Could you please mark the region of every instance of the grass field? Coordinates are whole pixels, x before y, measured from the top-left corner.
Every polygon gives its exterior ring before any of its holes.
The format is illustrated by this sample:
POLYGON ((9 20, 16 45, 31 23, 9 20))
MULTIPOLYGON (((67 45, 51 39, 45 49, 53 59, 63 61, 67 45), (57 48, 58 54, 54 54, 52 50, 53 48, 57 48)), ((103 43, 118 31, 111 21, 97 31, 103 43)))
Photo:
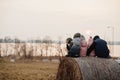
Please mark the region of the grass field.
POLYGON ((34 61, 30 61, 24 62, 25 61, 13 62, 8 62, 0 60, 0 80, 55 80, 56 75, 58 66, 59 63, 51 62, 34 61))

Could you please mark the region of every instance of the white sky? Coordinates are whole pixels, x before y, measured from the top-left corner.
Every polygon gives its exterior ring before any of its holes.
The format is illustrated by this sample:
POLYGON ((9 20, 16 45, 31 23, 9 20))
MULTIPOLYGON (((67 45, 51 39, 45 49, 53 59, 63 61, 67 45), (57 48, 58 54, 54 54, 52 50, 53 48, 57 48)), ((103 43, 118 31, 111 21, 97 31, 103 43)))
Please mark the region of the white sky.
POLYGON ((96 34, 100 35, 103 38, 110 40, 112 39, 113 30, 112 30, 114 26, 114 40, 116 41, 120 41, 120 36, 117 34, 120 34, 120 0, 0 0, 0 37, 9 36, 13 36, 13 37, 17 36, 17 37, 22 39, 37 38, 42 38, 46 36, 51 36, 54 41, 55 38, 55 40, 59 38, 61 36, 63 40, 68 37, 70 36, 72 37, 74 33, 79 32, 83 34, 86 38, 90 35, 94 36, 96 34), (89 35, 86 34, 86 30, 88 34, 89 32, 87 31, 91 31, 89 35), (112 28, 107 28, 107 26, 109 26, 112 28))

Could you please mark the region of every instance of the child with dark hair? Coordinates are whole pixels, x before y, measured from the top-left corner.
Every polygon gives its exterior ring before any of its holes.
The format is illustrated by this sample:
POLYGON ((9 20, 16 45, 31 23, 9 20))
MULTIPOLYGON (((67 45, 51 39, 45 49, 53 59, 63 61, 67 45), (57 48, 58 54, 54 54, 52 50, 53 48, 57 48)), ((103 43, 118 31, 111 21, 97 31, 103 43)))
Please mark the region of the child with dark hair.
POLYGON ((75 33, 73 37, 72 44, 73 44, 69 52, 71 58, 72 57, 79 57, 80 55, 80 45, 81 41, 80 37, 81 39, 81 34, 80 33, 76 33, 76 35, 75 33))
POLYGON ((69 54, 69 50, 71 49, 72 45, 72 37, 71 39, 70 37, 66 39, 66 44, 67 52, 68 54, 66 55, 68 58, 69 54))
POLYGON ((99 37, 97 34, 93 39, 94 39, 94 41, 90 47, 87 52, 88 57, 93 49, 94 51, 95 49, 95 55, 98 57, 105 58, 109 58, 110 57, 109 54, 109 50, 107 44, 107 42, 99 37))
POLYGON ((81 36, 81 34, 79 33, 75 33, 73 37, 74 38, 80 38, 81 36))

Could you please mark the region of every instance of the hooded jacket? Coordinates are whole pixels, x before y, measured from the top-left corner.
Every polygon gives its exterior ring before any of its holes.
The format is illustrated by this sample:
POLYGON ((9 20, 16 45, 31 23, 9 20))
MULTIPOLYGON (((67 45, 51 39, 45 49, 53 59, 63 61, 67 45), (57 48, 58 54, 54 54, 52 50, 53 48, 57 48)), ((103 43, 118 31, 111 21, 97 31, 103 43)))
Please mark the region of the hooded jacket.
POLYGON ((95 50, 95 54, 97 57, 108 58, 109 56, 109 50, 107 46, 107 42, 104 40, 99 38, 97 39, 96 39, 90 47, 87 52, 87 55, 90 55, 90 52, 93 50, 95 50))
POLYGON ((84 40, 82 40, 81 43, 80 53, 80 57, 82 57, 86 56, 87 50, 87 42, 84 40))
POLYGON ((80 48, 81 44, 80 46, 81 40, 79 37, 75 37, 77 38, 74 38, 72 42, 73 44, 69 52, 70 56, 73 57, 79 57, 80 56, 79 52, 80 54, 80 48))

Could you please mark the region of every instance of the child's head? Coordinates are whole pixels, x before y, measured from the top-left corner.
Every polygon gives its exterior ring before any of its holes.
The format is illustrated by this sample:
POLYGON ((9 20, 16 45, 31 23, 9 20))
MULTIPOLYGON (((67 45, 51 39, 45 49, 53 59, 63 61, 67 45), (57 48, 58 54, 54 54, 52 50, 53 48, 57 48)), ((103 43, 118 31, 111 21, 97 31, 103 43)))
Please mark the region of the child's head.
POLYGON ((74 38, 80 38, 81 36, 81 34, 79 33, 75 33, 73 37, 74 38))
POLYGON ((72 39, 72 37, 71 39, 70 37, 66 39, 66 43, 69 44, 71 43, 72 39))
POLYGON ((92 39, 92 36, 89 37, 92 39))
POLYGON ((81 35, 81 40, 85 40, 85 39, 84 35, 81 35))
POLYGON ((94 40, 99 39, 100 38, 97 34, 94 38, 94 40))

